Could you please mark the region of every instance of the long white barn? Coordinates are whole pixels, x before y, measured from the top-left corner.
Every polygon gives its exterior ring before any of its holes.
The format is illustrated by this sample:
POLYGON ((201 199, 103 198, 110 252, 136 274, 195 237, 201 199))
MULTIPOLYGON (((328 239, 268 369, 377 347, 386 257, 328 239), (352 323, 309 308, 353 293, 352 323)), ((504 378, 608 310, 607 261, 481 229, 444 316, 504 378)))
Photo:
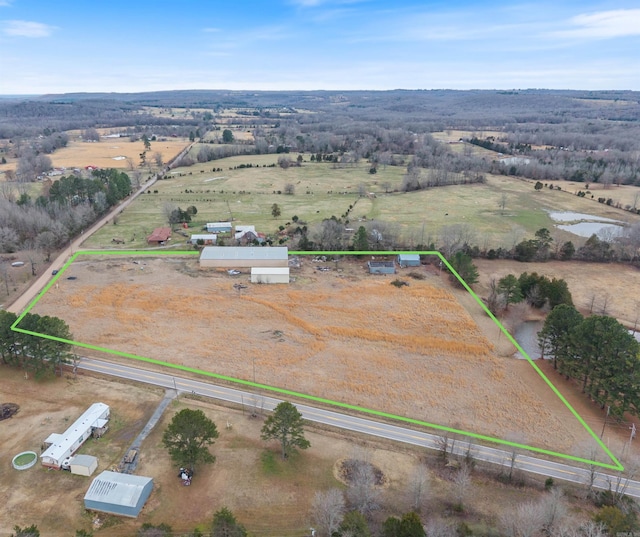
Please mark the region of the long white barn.
POLYGON ((45 451, 40 455, 42 465, 56 469, 60 468, 64 460, 68 458, 76 452, 80 447, 92 434, 95 429, 104 429, 107 425, 110 413, 110 407, 103 403, 93 403, 63 434, 53 433, 43 442, 47 447, 45 451))

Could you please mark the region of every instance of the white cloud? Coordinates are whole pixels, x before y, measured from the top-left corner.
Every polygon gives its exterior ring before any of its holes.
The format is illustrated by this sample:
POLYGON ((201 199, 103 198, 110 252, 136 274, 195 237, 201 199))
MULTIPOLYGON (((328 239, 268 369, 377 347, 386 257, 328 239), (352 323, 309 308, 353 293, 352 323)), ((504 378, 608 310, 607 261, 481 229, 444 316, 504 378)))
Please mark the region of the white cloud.
POLYGON ((571 18, 569 22, 574 28, 556 32, 555 35, 562 37, 595 38, 611 38, 629 36, 640 35, 640 9, 621 9, 617 10, 604 11, 588 14, 581 14, 571 18))
POLYGON ((221 29, 219 28, 212 27, 208 27, 203 29, 203 32, 208 33, 217 33, 221 31, 221 29))
POLYGON ((11 20, 3 22, 3 31, 6 35, 13 36, 34 38, 47 37, 53 33, 55 27, 38 22, 18 20, 11 20))
POLYGON ((7 7, 11 5, 11 0, 0 0, 0 7, 7 7))

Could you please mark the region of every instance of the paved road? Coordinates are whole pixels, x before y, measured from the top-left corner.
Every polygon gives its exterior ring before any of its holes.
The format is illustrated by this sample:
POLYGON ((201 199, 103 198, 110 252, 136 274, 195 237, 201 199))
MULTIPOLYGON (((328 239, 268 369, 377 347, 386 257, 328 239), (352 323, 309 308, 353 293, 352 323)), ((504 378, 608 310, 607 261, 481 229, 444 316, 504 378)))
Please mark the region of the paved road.
MULTIPOLYGON (((249 411, 256 409, 270 411, 282 400, 270 397, 258 395, 235 389, 172 375, 84 357, 78 364, 79 369, 118 377, 212 398, 239 404, 249 411)), ((295 404, 306 420, 395 441, 438 450, 441 440, 440 436, 332 411, 299 404, 295 404)), ((624 491, 627 495, 640 498, 640 482, 570 465, 517 454, 515 466, 519 470, 580 484, 588 484, 593 476, 593 487, 607 490, 624 491)), ((458 441, 452 446, 451 452, 458 455, 465 455, 468 450, 474 459, 509 467, 512 460, 512 452, 475 444, 458 441)))

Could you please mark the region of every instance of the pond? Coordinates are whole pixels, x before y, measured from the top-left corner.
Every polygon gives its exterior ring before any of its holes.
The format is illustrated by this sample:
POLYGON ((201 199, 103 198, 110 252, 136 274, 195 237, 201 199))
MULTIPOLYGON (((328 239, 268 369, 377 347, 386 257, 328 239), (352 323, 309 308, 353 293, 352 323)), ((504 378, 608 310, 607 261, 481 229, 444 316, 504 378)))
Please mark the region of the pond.
MULTIPOLYGON (((543 321, 525 321, 518 326, 514 332, 513 336, 520 346, 528 355, 532 359, 537 359, 541 357, 541 352, 537 340, 538 331, 542 329, 543 325, 543 321)), ((525 358, 520 352, 516 352, 513 356, 514 358, 525 359, 525 358)))
POLYGON ((590 237, 594 234, 598 236, 602 240, 615 237, 621 234, 623 230, 622 226, 614 224, 610 224, 595 222, 581 222, 576 224, 564 225, 556 225, 557 228, 572 233, 581 237, 590 237))
POLYGON ((621 233, 623 229, 622 222, 614 219, 569 211, 550 211, 549 216, 556 222, 563 222, 563 224, 556 225, 557 228, 582 237, 590 237, 594 234, 605 240, 615 237, 621 233))

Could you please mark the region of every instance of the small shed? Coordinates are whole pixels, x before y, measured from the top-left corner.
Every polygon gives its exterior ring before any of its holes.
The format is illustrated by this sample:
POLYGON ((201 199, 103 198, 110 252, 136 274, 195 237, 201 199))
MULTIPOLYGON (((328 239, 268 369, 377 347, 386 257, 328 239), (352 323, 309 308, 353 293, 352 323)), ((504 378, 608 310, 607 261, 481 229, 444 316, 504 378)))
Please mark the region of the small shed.
POLYGON ((78 475, 90 476, 94 473, 97 468, 98 464, 98 460, 96 457, 89 455, 76 455, 71 459, 69 464, 71 473, 78 475))
POLYGON ((210 233, 230 233, 232 230, 232 224, 229 222, 215 222, 213 223, 207 223, 205 227, 206 231, 210 233))
POLYGON ((399 264, 401 268, 410 267, 415 267, 420 266, 420 258, 419 254, 399 254, 397 259, 399 264))
POLYGON ((148 244, 156 244, 160 245, 163 244, 170 239, 171 235, 171 228, 160 227, 162 228, 156 228, 151 235, 148 236, 147 240, 148 244))
POLYGON ((197 245, 199 240, 202 240, 202 244, 207 245, 215 245, 217 241, 217 234, 192 234, 188 242, 193 245, 197 245))
POLYGON ((153 479, 149 477, 138 476, 108 471, 104 471, 95 478, 84 497, 84 504, 86 509, 136 518, 139 514, 152 491, 153 485, 153 479))
POLYGON ((394 261, 368 261, 369 274, 395 274, 396 270, 394 261))
POLYGON ((288 284, 290 281, 290 269, 287 267, 251 267, 251 283, 278 284, 288 284))

